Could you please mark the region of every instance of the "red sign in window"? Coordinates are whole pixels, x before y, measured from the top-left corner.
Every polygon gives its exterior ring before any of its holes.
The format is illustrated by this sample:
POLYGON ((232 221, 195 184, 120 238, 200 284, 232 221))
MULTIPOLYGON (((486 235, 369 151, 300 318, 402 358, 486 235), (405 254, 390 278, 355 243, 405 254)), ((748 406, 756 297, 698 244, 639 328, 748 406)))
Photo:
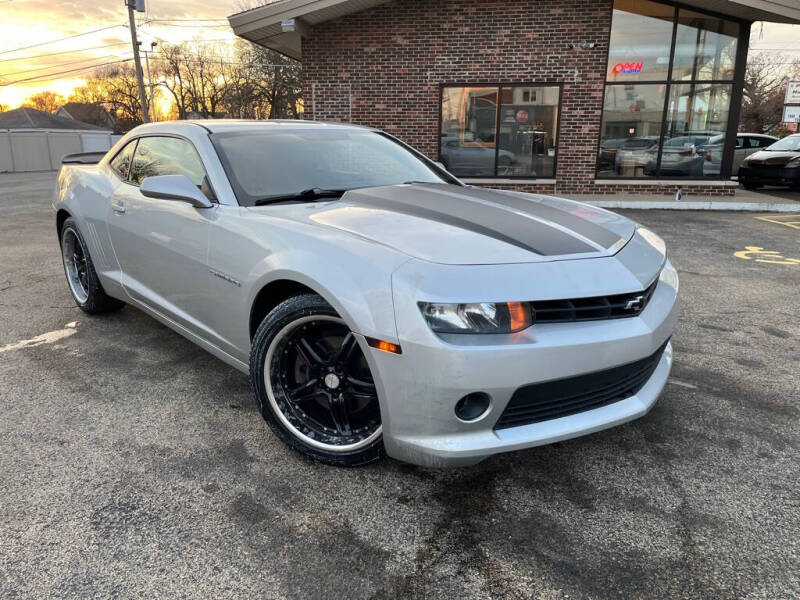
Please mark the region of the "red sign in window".
POLYGON ((635 74, 641 72, 643 67, 643 62, 629 62, 627 63, 618 63, 613 66, 612 70, 614 74, 635 74))

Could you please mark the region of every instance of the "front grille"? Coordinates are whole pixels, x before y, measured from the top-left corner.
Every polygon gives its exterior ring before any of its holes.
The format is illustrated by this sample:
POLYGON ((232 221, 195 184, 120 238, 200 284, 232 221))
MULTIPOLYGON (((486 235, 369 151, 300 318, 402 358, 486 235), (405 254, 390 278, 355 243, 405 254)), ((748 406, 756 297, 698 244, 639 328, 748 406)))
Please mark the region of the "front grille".
POLYGON ((608 405, 634 395, 644 386, 655 370, 666 347, 666 342, 653 355, 635 362, 594 373, 526 386, 517 389, 495 425, 495 429, 500 429, 525 425, 563 417, 608 405))
POLYGON ((530 303, 533 315, 534 323, 551 323, 622 318, 636 316, 643 311, 653 294, 659 280, 655 280, 645 291, 616 295, 560 300, 534 301, 530 303))

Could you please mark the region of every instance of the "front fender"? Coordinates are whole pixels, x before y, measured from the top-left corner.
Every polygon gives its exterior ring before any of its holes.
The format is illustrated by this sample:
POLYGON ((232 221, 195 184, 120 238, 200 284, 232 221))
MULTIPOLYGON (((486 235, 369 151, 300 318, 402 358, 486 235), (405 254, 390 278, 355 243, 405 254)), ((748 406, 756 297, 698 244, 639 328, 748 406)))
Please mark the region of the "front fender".
POLYGON ((409 259, 406 255, 368 240, 332 229, 270 216, 259 216, 246 209, 220 206, 215 215, 215 224, 212 228, 209 252, 209 267, 227 279, 212 277, 213 296, 235 310, 219 314, 219 333, 242 358, 249 354, 250 342, 249 319, 251 309, 258 294, 266 286, 275 281, 290 280, 312 289, 332 305, 353 331, 361 335, 393 341, 397 339, 392 293, 391 277, 394 270, 409 259))
POLYGON ((391 272, 408 259, 391 262, 383 268, 347 268, 337 259, 338 253, 321 256, 315 252, 299 250, 288 250, 268 256, 255 267, 257 275, 247 295, 247 306, 251 307, 259 291, 272 282, 282 280, 296 281, 312 289, 328 302, 356 333, 389 341, 398 341, 392 299, 391 272))

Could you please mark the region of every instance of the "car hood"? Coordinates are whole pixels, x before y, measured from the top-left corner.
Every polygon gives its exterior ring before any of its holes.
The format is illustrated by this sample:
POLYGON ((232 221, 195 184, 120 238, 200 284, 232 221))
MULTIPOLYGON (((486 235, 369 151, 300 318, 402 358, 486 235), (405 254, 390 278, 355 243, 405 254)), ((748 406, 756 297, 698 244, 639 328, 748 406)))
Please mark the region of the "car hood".
POLYGON ((800 152, 788 151, 759 151, 749 156, 746 162, 748 166, 783 166, 795 159, 800 158, 800 152))
POLYGON ((490 264, 534 262, 589 258, 613 255, 629 241, 635 232, 635 224, 630 220, 610 212, 573 201, 544 196, 441 184, 411 184, 359 189, 346 192, 339 201, 315 206, 319 210, 307 211, 303 218, 319 225, 347 232, 393 248, 415 258, 443 264, 490 264))

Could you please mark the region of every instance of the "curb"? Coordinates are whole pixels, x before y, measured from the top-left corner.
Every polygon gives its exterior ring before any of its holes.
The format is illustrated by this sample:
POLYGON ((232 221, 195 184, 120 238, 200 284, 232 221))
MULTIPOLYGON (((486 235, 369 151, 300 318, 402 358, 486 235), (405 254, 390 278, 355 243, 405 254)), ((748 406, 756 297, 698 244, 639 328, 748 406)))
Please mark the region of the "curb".
POLYGON ((715 201, 624 201, 602 200, 582 200, 587 204, 602 208, 654 210, 695 210, 765 212, 784 213, 800 213, 800 203, 774 203, 715 201))

